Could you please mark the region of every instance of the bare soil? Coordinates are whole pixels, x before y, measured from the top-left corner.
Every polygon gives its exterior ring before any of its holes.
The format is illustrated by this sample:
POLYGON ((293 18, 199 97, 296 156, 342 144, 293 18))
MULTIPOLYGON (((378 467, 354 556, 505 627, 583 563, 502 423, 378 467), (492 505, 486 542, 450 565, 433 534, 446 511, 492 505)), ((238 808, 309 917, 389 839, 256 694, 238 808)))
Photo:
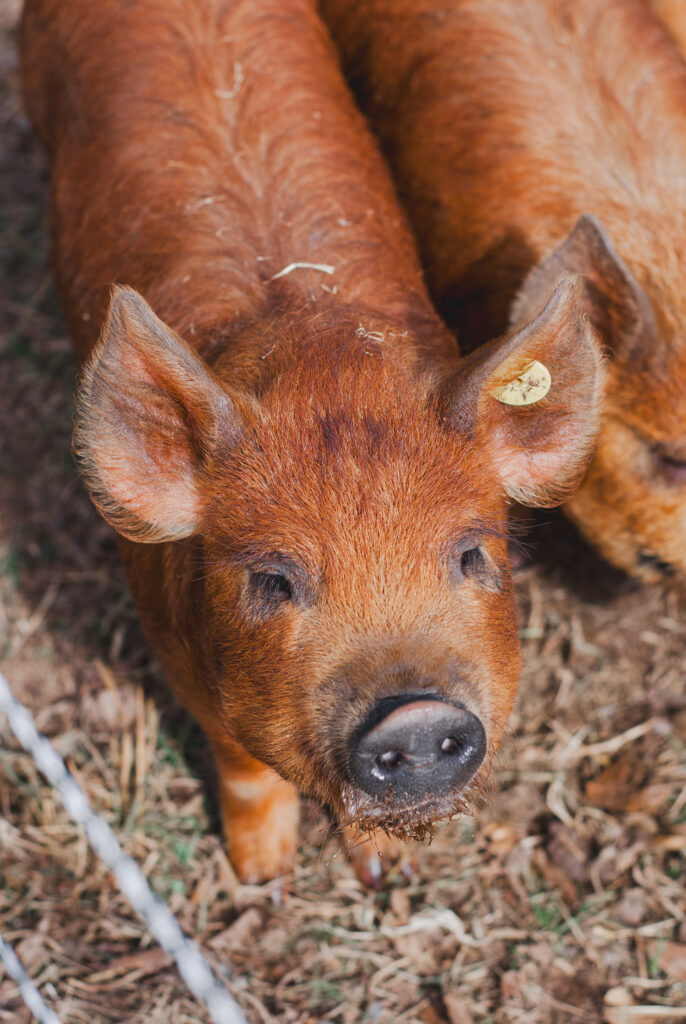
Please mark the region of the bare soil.
MULTIPOLYGON (((17 0, 0 2, 0 666, 151 882, 224 975, 250 1021, 439 1024, 544 1024, 646 1022, 686 1018, 686 600, 676 589, 639 587, 598 561, 558 515, 546 515, 529 535, 532 564, 518 576, 518 601, 525 666, 509 741, 497 767, 491 799, 476 818, 445 823, 430 846, 411 845, 381 891, 369 892, 354 878, 323 810, 306 805, 299 866, 292 875, 262 886, 239 885, 222 851, 204 739, 171 699, 139 631, 110 530, 96 517, 69 456, 75 366, 51 282, 46 224, 47 178, 44 159, 19 106, 14 46, 17 0)), ((2 720, 0 724, 0 926, 65 1024, 182 1024, 208 1020, 144 929, 2 720)), ((25 1024, 32 1018, 0 967, 0 1023, 25 1024)))

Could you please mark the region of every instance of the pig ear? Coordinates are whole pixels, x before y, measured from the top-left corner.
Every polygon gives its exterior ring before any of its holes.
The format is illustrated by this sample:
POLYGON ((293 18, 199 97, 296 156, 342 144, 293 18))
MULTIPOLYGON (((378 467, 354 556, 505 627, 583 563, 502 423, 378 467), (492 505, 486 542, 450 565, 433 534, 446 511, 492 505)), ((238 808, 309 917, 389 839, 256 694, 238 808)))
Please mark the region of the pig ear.
POLYGON ((182 539, 197 531, 202 512, 202 482, 206 459, 217 445, 235 442, 241 427, 233 401, 201 358, 155 315, 142 296, 131 288, 115 288, 101 337, 83 374, 77 395, 74 449, 91 496, 106 520, 123 536, 143 543, 182 539))
POLYGON ((575 275, 560 279, 542 312, 505 338, 479 348, 463 362, 450 390, 449 422, 461 432, 470 435, 491 460, 507 494, 525 505, 550 506, 560 503, 579 484, 592 454, 598 429, 604 374, 601 346, 595 330, 582 308, 583 278, 575 275))
POLYGON ((530 272, 512 307, 510 318, 511 325, 516 326, 529 319, 533 313, 542 307, 556 281, 565 273, 584 274, 585 280, 582 295, 583 309, 599 332, 610 352, 616 353, 621 349, 633 350, 645 337, 653 338, 656 333, 654 314, 648 297, 631 272, 615 252, 608 237, 598 220, 590 214, 584 214, 578 221, 567 239, 535 268, 530 272))

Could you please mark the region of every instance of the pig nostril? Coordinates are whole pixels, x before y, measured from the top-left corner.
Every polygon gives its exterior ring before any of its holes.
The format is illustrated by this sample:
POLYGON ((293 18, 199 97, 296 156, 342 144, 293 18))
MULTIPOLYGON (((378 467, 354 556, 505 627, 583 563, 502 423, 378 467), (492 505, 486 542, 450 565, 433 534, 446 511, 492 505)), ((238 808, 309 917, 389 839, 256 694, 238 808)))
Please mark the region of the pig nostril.
POLYGON ((388 770, 396 768, 403 760, 403 754, 397 750, 388 750, 376 758, 377 767, 388 770))
POLYGON ((448 756, 456 754, 460 751, 460 747, 456 739, 452 736, 448 736, 441 742, 441 752, 448 756))

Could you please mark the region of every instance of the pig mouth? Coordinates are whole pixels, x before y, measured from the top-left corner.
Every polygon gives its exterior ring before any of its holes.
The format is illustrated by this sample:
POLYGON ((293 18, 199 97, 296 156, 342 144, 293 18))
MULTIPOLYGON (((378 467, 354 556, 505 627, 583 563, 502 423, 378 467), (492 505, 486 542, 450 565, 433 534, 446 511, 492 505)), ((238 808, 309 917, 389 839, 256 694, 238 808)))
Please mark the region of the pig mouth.
POLYGON ((430 841, 434 834, 436 823, 472 813, 484 800, 491 767, 491 755, 487 757, 474 777, 459 790, 441 795, 429 795, 422 800, 402 802, 396 802, 392 792, 383 801, 371 796, 352 783, 343 787, 341 794, 343 813, 339 818, 340 827, 351 826, 365 833, 380 831, 401 840, 430 841))

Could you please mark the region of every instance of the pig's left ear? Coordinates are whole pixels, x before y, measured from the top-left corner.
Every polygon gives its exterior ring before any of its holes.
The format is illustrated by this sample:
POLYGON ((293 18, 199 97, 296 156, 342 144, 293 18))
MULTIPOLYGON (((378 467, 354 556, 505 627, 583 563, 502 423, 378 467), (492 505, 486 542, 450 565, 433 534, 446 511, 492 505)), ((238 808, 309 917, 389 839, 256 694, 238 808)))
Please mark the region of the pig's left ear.
POLYGON ((584 311, 599 332, 605 345, 612 354, 633 352, 657 335, 654 314, 649 298, 632 273, 616 253, 605 230, 595 217, 588 213, 581 216, 567 238, 528 275, 511 309, 510 325, 516 327, 525 322, 546 302, 555 284, 563 274, 583 274, 584 280, 581 296, 584 311))
POLYGON ((446 418, 451 425, 471 438, 492 462, 508 495, 525 505, 549 507, 560 503, 579 485, 592 455, 599 424, 604 377, 603 357, 598 336, 582 306, 583 279, 577 274, 560 279, 543 309, 534 318, 508 336, 481 347, 465 359, 444 393, 448 395, 446 418))
POLYGON ((113 291, 107 318, 98 343, 84 371, 76 398, 75 453, 92 498, 104 518, 123 536, 143 543, 183 539, 198 531, 205 505, 207 466, 220 447, 235 443, 243 429, 236 396, 231 397, 201 357, 156 316, 142 296, 132 289, 117 287, 113 291))

